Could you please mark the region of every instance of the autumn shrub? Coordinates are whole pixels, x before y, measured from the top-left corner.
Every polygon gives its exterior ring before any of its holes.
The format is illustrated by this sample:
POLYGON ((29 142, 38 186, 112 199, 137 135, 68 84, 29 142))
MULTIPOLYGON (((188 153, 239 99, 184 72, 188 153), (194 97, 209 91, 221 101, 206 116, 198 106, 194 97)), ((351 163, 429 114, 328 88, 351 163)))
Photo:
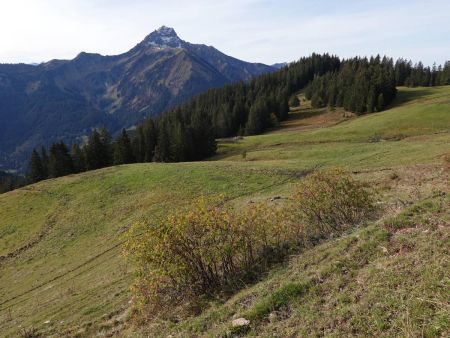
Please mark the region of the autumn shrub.
POLYGON ((311 235, 323 236, 335 232, 339 232, 366 219, 374 212, 375 208, 374 194, 366 185, 353 179, 342 170, 331 170, 327 171, 318 171, 308 176, 298 185, 294 195, 294 209, 299 217, 299 221, 307 225, 311 235))
POLYGON ((288 218, 282 214, 287 210, 275 204, 254 203, 243 209, 237 209, 227 206, 221 200, 201 198, 188 207, 175 210, 154 224, 146 224, 136 225, 140 229, 145 228, 144 234, 137 239, 131 234, 126 244, 127 252, 132 254, 137 263, 139 277, 135 287, 136 299, 152 314, 164 314, 164 309, 181 302, 195 302, 204 296, 230 291, 242 287, 254 278, 270 264, 281 259, 289 250, 289 241, 296 237, 299 230, 288 222, 288 218))
POLYGON ((232 207, 222 198, 201 198, 186 207, 175 210, 153 223, 144 222, 136 225, 129 231, 126 243, 126 251, 136 262, 138 277, 134 287, 136 309, 141 309, 146 316, 173 314, 173 308, 180 306, 184 309, 175 312, 196 310, 201 309, 201 303, 212 296, 225 295, 245 286, 257 278, 273 264, 282 261, 289 253, 314 242, 317 237, 323 238, 333 232, 337 232, 366 218, 374 210, 374 202, 368 189, 342 172, 334 171, 314 173, 303 179, 295 191, 294 198, 276 202, 250 203, 241 208, 232 207), (140 237, 135 234, 140 231, 140 237))

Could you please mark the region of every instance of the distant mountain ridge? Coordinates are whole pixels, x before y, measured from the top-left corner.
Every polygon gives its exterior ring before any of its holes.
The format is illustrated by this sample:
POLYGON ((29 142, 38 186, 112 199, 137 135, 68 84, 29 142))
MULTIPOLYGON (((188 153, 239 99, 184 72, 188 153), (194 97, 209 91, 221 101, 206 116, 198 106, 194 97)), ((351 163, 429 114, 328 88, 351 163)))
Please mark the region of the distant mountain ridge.
POLYGON ((94 127, 105 126, 114 132, 124 127, 130 127, 146 117, 158 115, 165 110, 183 102, 189 98, 211 88, 220 87, 228 83, 239 81, 247 81, 253 77, 276 69, 263 64, 245 62, 226 55, 213 47, 200 44, 192 44, 179 38, 174 29, 164 26, 153 32, 128 52, 119 55, 105 56, 99 54, 82 52, 72 60, 54 60, 36 65, 14 64, 0 64, 0 169, 20 169, 32 148, 62 139, 68 142, 79 140, 94 127))

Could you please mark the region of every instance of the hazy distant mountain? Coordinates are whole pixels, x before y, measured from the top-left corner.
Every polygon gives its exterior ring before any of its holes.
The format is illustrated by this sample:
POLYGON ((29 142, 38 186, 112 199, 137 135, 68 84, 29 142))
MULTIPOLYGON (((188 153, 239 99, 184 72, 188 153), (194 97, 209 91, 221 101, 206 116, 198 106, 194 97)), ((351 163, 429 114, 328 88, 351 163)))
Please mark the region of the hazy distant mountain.
POLYGON ((70 142, 88 133, 91 128, 104 125, 114 131, 131 126, 147 116, 157 115, 168 108, 180 103, 193 96, 210 88, 219 87, 231 82, 248 80, 254 76, 274 70, 274 68, 263 64, 248 63, 223 54, 213 47, 199 44, 192 44, 180 39, 172 28, 163 27, 150 34, 131 50, 123 54, 112 56, 105 56, 89 53, 80 53, 74 60, 54 60, 36 65, 16 64, 0 64, 0 168, 8 169, 21 167, 32 148, 60 139, 70 142))

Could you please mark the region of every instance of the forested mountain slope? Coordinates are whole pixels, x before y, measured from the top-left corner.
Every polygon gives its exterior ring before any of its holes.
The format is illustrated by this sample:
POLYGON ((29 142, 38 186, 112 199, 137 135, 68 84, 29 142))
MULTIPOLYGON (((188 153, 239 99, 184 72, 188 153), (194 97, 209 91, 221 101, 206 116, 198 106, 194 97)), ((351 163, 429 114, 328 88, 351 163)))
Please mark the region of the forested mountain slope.
POLYGON ((113 56, 105 56, 82 52, 74 60, 54 60, 37 65, 13 64, 0 64, 0 165, 5 169, 23 168, 24 159, 30 155, 33 148, 61 140, 68 142, 81 141, 83 136, 88 134, 92 128, 106 126, 114 133, 121 129, 130 127, 149 116, 154 116, 175 105, 185 102, 188 98, 212 88, 219 87, 231 82, 246 81, 257 75, 275 70, 270 66, 245 62, 226 55, 211 46, 190 43, 180 39, 172 28, 162 27, 149 35, 141 42, 128 52, 113 56))

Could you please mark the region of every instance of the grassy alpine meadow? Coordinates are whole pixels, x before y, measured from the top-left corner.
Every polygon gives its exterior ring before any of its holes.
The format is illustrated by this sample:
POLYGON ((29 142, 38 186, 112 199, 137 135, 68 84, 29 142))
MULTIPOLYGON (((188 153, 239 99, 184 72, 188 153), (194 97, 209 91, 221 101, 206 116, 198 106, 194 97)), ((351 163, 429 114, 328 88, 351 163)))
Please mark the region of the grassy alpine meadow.
POLYGON ((439 155, 446 153, 449 140, 450 122, 450 91, 448 87, 438 87, 436 88, 400 88, 396 100, 390 109, 380 113, 368 114, 358 118, 346 118, 336 119, 334 114, 324 109, 310 109, 308 105, 302 110, 295 112, 296 121, 290 122, 286 132, 274 132, 259 136, 247 137, 242 140, 221 142, 216 158, 223 160, 257 162, 265 166, 293 168, 301 166, 343 166, 355 168, 379 167, 400 164, 409 164, 439 161, 439 155), (311 119, 311 115, 322 116, 321 124, 326 123, 328 115, 334 125, 324 128, 318 128, 313 125, 305 130, 300 129, 309 125, 303 123, 302 114, 311 119), (296 123, 301 132, 295 128, 296 123))
POLYGON ((211 162, 206 164, 192 163, 174 165, 146 164, 116 167, 85 174, 67 177, 57 180, 50 180, 15 191, 0 196, 1 219, 0 223, 2 256, 0 263, 0 321, 2 335, 13 336, 18 332, 19 327, 38 328, 47 335, 68 332, 75 334, 80 327, 83 331, 101 319, 107 319, 127 307, 130 299, 129 289, 132 279, 131 268, 123 258, 120 244, 122 235, 132 223, 143 218, 149 218, 186 203, 195 196, 224 194, 228 198, 244 198, 248 195, 266 194, 277 188, 277 184, 291 180, 291 176, 270 172, 258 172, 222 163, 211 162))
POLYGON ((448 277, 450 130, 450 86, 430 88, 399 89, 397 99, 387 111, 355 117, 338 110, 311 109, 306 101, 278 128, 263 135, 219 141, 218 154, 209 161, 190 163, 124 165, 45 181, 0 195, 0 336, 11 337, 32 332, 46 336, 94 336, 121 335, 125 336, 228 337, 243 335, 269 337, 369 336, 442 337, 450 333, 448 293, 450 286, 448 277), (290 198, 295 184, 312 170, 340 167, 354 177, 376 189, 380 213, 376 218, 339 236, 293 254, 286 262, 275 266, 258 280, 229 297, 213 299, 201 314, 179 320, 153 320, 143 328, 133 326, 131 286, 134 280, 133 265, 123 257, 122 243, 130 226, 143 220, 148 224, 177 208, 185 207, 197 197, 222 195, 232 205, 247 205, 257 201, 290 198), (230 322, 237 318, 247 318, 251 323, 238 333, 230 322))

